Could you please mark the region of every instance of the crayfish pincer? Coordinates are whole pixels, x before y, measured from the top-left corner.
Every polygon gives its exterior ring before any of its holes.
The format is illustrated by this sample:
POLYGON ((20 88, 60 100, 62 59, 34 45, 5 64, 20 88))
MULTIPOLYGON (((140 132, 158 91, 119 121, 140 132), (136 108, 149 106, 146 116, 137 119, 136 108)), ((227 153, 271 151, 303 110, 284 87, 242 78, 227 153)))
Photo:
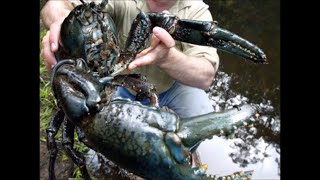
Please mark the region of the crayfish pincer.
POLYGON ((166 30, 177 40, 200 45, 211 46, 239 56, 257 63, 266 63, 266 56, 262 50, 248 41, 226 30, 219 28, 215 22, 184 20, 172 15, 160 13, 139 13, 133 23, 124 50, 119 49, 117 30, 111 17, 103 10, 107 4, 107 0, 102 0, 101 4, 85 3, 81 0, 82 4, 76 7, 65 19, 61 27, 61 41, 62 45, 58 55, 58 62, 52 70, 51 79, 52 90, 59 109, 53 117, 47 129, 47 146, 50 153, 49 174, 49 179, 55 179, 54 166, 57 153, 57 148, 55 138, 60 126, 63 125, 62 145, 75 164, 78 165, 85 179, 90 179, 83 156, 75 151, 73 147, 75 129, 80 141, 87 146, 126 170, 147 179, 221 179, 225 178, 236 179, 250 178, 252 172, 236 173, 229 176, 219 177, 205 174, 206 166, 192 167, 189 163, 189 155, 202 141, 222 132, 231 132, 236 128, 253 122, 252 116, 256 113, 256 108, 247 104, 220 112, 214 112, 199 116, 182 119, 176 113, 165 111, 158 107, 156 91, 154 86, 142 75, 132 74, 126 75, 120 74, 143 48, 153 27, 158 26, 162 27, 166 30), (143 105, 139 102, 125 99, 113 99, 112 96, 117 86, 125 86, 137 92, 137 99, 150 98, 151 106, 143 105))

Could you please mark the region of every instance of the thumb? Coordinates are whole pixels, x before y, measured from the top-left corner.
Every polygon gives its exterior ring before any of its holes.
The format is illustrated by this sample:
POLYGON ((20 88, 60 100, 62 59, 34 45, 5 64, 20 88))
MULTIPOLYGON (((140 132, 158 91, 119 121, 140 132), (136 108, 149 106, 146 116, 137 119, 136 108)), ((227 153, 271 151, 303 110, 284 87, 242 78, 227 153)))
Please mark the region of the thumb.
POLYGON ((153 34, 164 44, 165 44, 166 47, 170 48, 175 46, 175 41, 172 37, 167 31, 162 28, 158 27, 154 27, 153 30, 153 34))

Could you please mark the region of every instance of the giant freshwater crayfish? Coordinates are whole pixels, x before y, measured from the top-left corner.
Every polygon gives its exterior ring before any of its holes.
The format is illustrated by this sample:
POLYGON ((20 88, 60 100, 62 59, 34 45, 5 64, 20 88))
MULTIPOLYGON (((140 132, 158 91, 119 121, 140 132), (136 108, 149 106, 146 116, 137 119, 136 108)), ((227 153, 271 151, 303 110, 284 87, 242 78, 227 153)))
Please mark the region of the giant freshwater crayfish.
MULTIPOLYGON (((108 4, 107 0, 102 0, 101 4, 85 3, 81 0, 82 4, 76 7, 66 18, 61 27, 61 38, 62 48, 58 57, 58 63, 53 67, 51 77, 52 91, 57 101, 59 109, 53 117, 47 129, 47 145, 50 152, 49 179, 55 179, 54 170, 54 164, 57 153, 55 138, 59 128, 63 122, 63 138, 62 143, 67 153, 79 167, 85 179, 90 179, 83 157, 76 152, 73 148, 74 131, 77 130, 80 141, 126 170, 147 179, 220 179, 225 178, 205 175, 206 166, 192 167, 189 163, 189 154, 201 141, 224 132, 232 131, 235 127, 252 122, 251 118, 257 110, 250 105, 246 105, 221 112, 214 112, 199 116, 181 119, 174 113, 161 110, 156 104, 156 97, 153 86, 140 75, 119 75, 144 47, 145 42, 154 26, 159 26, 165 29, 177 40, 200 45, 211 46, 245 58, 257 63, 266 63, 266 57, 261 49, 244 39, 226 30, 217 27, 217 23, 187 20, 182 20, 173 15, 158 13, 145 13, 141 12, 133 23, 125 48, 121 51, 118 47, 117 32, 112 19, 101 10, 108 4), (124 99, 111 99, 111 95, 117 85, 123 85, 138 92, 137 99, 148 97, 154 106, 146 106, 136 101, 131 101, 124 99)), ((242 174, 232 174, 226 178, 239 179, 250 177, 250 172, 242 174)))

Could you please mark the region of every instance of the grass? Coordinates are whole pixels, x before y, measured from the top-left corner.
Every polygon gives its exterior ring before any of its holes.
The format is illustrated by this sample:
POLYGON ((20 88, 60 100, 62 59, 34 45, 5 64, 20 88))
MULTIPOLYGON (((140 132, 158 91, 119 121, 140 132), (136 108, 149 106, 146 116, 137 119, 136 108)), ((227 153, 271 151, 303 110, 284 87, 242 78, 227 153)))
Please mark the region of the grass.
MULTIPOLYGON (((49 73, 45 66, 43 62, 43 59, 40 55, 39 59, 40 63, 40 89, 39 93, 40 99, 40 129, 43 133, 47 127, 50 119, 54 111, 56 111, 56 105, 55 100, 51 92, 50 82, 49 77, 49 73)), ((40 48, 41 46, 41 42, 43 38, 46 33, 46 30, 42 30, 40 33, 40 48)), ((41 136, 40 139, 42 138, 41 136)))

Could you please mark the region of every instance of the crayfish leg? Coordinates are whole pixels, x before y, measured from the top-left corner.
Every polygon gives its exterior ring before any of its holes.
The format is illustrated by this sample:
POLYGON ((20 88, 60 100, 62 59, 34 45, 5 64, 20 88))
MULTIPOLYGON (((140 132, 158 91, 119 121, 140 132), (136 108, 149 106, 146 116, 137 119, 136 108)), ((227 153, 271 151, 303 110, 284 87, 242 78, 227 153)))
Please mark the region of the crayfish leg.
POLYGON ((62 110, 58 110, 54 115, 50 121, 49 124, 48 128, 46 129, 47 137, 47 148, 49 152, 50 156, 49 163, 49 169, 48 167, 49 175, 49 179, 51 180, 55 180, 56 178, 54 168, 55 170, 55 161, 57 156, 58 150, 56 143, 55 137, 65 117, 65 115, 63 111, 62 110))
POLYGON ((91 179, 87 169, 86 167, 85 160, 84 156, 83 156, 77 151, 73 148, 74 142, 74 134, 75 126, 69 121, 65 121, 64 125, 63 126, 63 131, 62 144, 64 148, 66 153, 79 168, 81 172, 84 179, 89 180, 91 179))

